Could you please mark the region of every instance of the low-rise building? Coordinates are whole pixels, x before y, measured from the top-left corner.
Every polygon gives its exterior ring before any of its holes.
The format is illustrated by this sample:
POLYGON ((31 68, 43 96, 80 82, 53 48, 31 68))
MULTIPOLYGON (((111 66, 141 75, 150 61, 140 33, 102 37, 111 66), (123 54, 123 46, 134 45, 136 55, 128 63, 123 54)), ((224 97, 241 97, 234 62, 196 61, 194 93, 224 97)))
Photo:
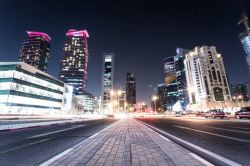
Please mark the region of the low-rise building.
POLYGON ((0 114, 50 114, 67 113, 71 108, 73 88, 67 84, 66 84, 51 76, 39 70, 38 69, 23 62, 1 62, 0 65, 0 114))

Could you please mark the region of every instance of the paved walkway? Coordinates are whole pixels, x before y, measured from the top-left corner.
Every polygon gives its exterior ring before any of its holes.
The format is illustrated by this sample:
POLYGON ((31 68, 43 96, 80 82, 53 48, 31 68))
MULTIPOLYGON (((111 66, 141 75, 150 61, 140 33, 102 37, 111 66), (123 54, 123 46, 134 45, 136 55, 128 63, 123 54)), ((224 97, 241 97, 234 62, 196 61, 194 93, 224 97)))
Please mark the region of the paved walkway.
POLYGON ((145 166, 149 165, 174 166, 201 166, 205 164, 203 164, 192 156, 193 154, 171 141, 161 136, 142 124, 133 119, 125 119, 117 122, 107 129, 83 141, 48 161, 44 163, 44 165, 59 166, 79 166, 86 165, 90 166, 97 165, 105 165, 109 166, 116 165, 130 166, 131 165, 135 166, 140 165, 145 166))

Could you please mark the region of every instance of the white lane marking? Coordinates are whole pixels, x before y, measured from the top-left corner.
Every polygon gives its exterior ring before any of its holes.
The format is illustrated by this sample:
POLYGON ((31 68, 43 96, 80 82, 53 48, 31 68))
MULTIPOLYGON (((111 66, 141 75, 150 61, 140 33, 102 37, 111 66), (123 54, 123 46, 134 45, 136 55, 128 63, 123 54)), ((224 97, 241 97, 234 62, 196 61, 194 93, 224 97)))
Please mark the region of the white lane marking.
POLYGON ((74 126, 70 128, 59 130, 46 133, 36 135, 28 137, 27 136, 28 139, 42 137, 42 136, 46 136, 52 134, 58 133, 70 130, 81 127, 85 126, 87 125, 76 125, 78 126, 74 126))
MULTIPOLYGON (((72 149, 73 145, 72 147, 68 149, 63 152, 52 158, 40 165, 41 166, 47 166, 55 161, 61 157, 74 149, 73 147, 72 149), (62 154, 63 153, 65 154, 62 154), (58 156, 60 157, 57 157, 58 156), (58 158, 55 158, 56 157, 58 158)), ((118 121, 107 127, 103 129, 97 133, 86 139, 82 141, 75 145, 73 146, 80 145, 83 141, 87 141, 86 140, 91 138, 92 136, 92 138, 97 135, 101 132, 106 130, 112 126, 120 121, 119 119, 118 121)))
POLYGON ((193 153, 189 153, 190 157, 191 156, 202 163, 207 166, 214 166, 214 165, 204 159, 193 153))
POLYGON ((41 166, 47 166, 54 162, 55 161, 68 153, 74 149, 71 148, 69 149, 68 149, 57 155, 45 162, 40 165, 41 166))
POLYGON ((168 141, 171 141, 169 139, 165 137, 160 134, 158 134, 159 136, 168 141))
POLYGON ((233 137, 222 135, 214 133, 204 131, 195 129, 182 126, 172 125, 178 128, 187 129, 185 130, 190 130, 206 134, 220 137, 232 140, 241 142, 245 142, 249 143, 250 141, 250 140, 247 140, 233 137))
POLYGON ((145 125, 145 126, 149 128, 148 126, 149 126, 155 130, 160 131, 162 133, 163 133, 168 136, 191 147, 213 157, 231 166, 242 166, 242 165, 238 163, 221 156, 212 152, 202 148, 196 145, 182 139, 171 134, 157 128, 143 122, 139 122, 141 123, 145 125))
POLYGON ((37 144, 47 141, 53 138, 48 138, 46 139, 45 139, 33 142, 20 146, 14 148, 1 152, 0 153, 1 154, 9 153, 10 152, 21 149, 27 147, 37 144))
POLYGON ((239 127, 233 126, 227 126, 231 128, 241 129, 245 129, 249 130, 250 128, 239 127))
POLYGON ((150 128, 148 128, 149 130, 157 134, 164 139, 168 141, 171 141, 169 139, 156 132, 150 128))
POLYGON ((222 128, 207 126, 204 127, 215 129, 227 131, 229 131, 241 133, 250 134, 250 132, 237 130, 229 129, 222 128))

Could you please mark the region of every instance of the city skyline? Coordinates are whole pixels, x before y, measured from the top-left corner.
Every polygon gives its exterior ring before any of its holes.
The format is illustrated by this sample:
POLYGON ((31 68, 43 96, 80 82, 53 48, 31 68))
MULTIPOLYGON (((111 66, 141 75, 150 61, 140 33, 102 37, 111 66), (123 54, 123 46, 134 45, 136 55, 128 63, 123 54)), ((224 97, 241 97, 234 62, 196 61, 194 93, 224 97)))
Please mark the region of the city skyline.
MULTIPOLYGON (((142 5, 138 2, 131 6, 130 2, 126 3, 117 3, 108 1, 98 3, 104 7, 99 8, 92 2, 84 2, 86 7, 83 13, 75 11, 70 14, 75 6, 71 1, 65 1, 59 4, 47 1, 42 5, 48 6, 48 11, 44 15, 26 16, 33 11, 32 7, 28 9, 22 14, 17 15, 18 11, 27 4, 32 5, 28 0, 21 3, 22 4, 4 1, 2 6, 4 7, 2 16, 5 25, 1 30, 2 35, 0 51, 1 54, 0 61, 17 61, 18 57, 18 52, 23 41, 26 30, 43 31, 52 37, 51 48, 51 54, 48 65, 48 73, 58 78, 59 74, 60 59, 63 55, 64 32, 68 29, 87 29, 92 37, 89 42, 90 57, 89 68, 89 77, 87 87, 87 91, 97 96, 101 96, 101 79, 102 57, 103 52, 114 52, 116 55, 116 67, 114 83, 116 88, 125 87, 125 75, 130 69, 136 73, 138 86, 138 96, 137 100, 143 100, 147 101, 153 90, 149 85, 155 86, 160 83, 164 83, 163 76, 163 71, 160 65, 163 59, 170 56, 174 56, 176 47, 181 47, 190 49, 197 45, 215 45, 219 51, 224 55, 225 67, 228 73, 230 84, 245 82, 249 77, 244 77, 241 75, 249 75, 244 57, 244 51, 239 40, 238 35, 243 30, 242 26, 236 25, 241 17, 243 10, 242 4, 239 2, 226 1, 208 4, 204 8, 204 3, 200 2, 192 1, 190 3, 184 2, 181 5, 176 2, 168 3, 166 11, 156 12, 164 4, 144 4, 139 13, 136 9, 142 5), (207 14, 207 8, 213 8, 214 12, 207 14), (187 16, 189 20, 184 19, 185 11, 190 11, 187 16), (64 17, 59 17, 64 11, 69 11, 64 17), (145 13, 150 8, 152 8, 153 13, 145 13), (16 13, 7 12, 8 9, 17 11, 16 13), (150 78, 145 78, 145 69, 150 78), (12 18, 17 18, 14 25, 12 18), (121 18, 114 17, 117 13, 121 18), (224 19, 225 13, 228 19, 224 19), (100 29, 101 24, 105 27, 100 29), (141 63, 130 63, 136 61, 141 63), (153 21, 152 18, 158 18, 153 21), (234 60, 237 55, 237 61, 234 60), (231 68, 232 64, 235 68, 231 68)), ((249 3, 246 3, 246 9, 249 9, 249 3)))

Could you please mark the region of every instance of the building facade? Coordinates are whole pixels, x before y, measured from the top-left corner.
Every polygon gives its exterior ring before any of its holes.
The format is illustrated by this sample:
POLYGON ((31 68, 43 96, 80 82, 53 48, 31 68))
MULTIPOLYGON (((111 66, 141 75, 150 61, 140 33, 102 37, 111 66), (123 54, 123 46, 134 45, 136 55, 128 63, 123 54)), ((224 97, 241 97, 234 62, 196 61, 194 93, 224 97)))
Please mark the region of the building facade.
POLYGON ((23 62, 1 62, 0 65, 0 114, 37 114, 35 115, 44 114, 51 114, 66 113, 70 111, 71 107, 73 88, 70 86, 43 72, 23 62))
POLYGON ((225 69, 222 56, 216 51, 216 47, 212 46, 203 46, 201 47, 196 47, 186 55, 186 59, 184 61, 185 68, 186 72, 187 84, 189 99, 189 104, 200 104, 200 109, 214 108, 224 104, 224 102, 231 102, 231 96, 228 81, 225 69))
MULTIPOLYGON (((172 56, 164 59, 164 67, 165 81, 165 85, 160 88, 163 89, 164 94, 164 109, 167 111, 172 111, 173 109, 174 104, 178 101, 178 88, 176 72, 175 65, 175 60, 173 56, 172 56)), ((160 98, 161 98, 161 96, 157 96, 160 98)))
POLYGON ((243 23, 245 27, 245 31, 243 32, 239 35, 241 43, 242 43, 245 53, 245 57, 248 67, 250 73, 250 29, 248 23, 248 19, 247 15, 244 15, 242 19, 240 20, 239 24, 243 23))
POLYGON ((86 93, 83 95, 79 95, 75 97, 78 99, 78 103, 82 105, 83 107, 83 112, 92 112, 92 113, 96 111, 97 111, 98 107, 97 98, 90 93, 86 93))
POLYGON ((126 101, 129 107, 136 105, 136 83, 135 74, 133 73, 127 73, 126 82, 126 101))
POLYGON ((60 76, 60 80, 72 86, 74 90, 73 91, 74 95, 82 95, 86 93, 86 89, 88 73, 88 46, 87 39, 89 36, 87 30, 77 30, 71 29, 66 33, 66 37, 64 49, 64 53, 63 57, 61 61, 60 76))
POLYGON ((102 81, 102 108, 105 114, 106 113, 110 113, 108 112, 112 111, 111 98, 111 92, 113 89, 113 85, 114 67, 114 54, 112 53, 104 53, 104 58, 103 69, 102 74, 103 72, 102 81))
POLYGON ((178 48, 176 50, 176 56, 174 56, 174 61, 175 71, 176 79, 178 94, 178 101, 180 101, 183 111, 184 109, 185 111, 188 104, 189 100, 188 101, 188 96, 187 85, 186 76, 184 62, 185 56, 189 51, 188 49, 178 48))
POLYGON ((24 62, 44 72, 46 72, 48 63, 48 59, 50 55, 50 43, 51 39, 47 34, 42 32, 38 32, 26 31, 27 35, 22 45, 22 47, 20 51, 19 61, 22 62, 24 62))
POLYGON ((242 101, 248 101, 249 99, 248 93, 248 89, 247 84, 238 84, 236 85, 231 85, 230 87, 231 95, 233 100, 236 99, 238 100, 239 97, 242 101))

